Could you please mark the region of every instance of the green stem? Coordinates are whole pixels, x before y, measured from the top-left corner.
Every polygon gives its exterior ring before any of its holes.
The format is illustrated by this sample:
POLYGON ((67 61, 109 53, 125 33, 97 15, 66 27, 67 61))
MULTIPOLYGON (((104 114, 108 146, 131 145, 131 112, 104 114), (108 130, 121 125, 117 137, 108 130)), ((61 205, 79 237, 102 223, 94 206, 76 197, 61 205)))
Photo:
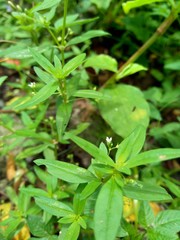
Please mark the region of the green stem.
MULTIPOLYGON (((66 25, 67 10, 68 6, 68 0, 64 0, 64 8, 63 25, 61 38, 61 46, 60 50, 61 48, 62 62, 62 68, 64 67, 65 63, 64 51, 66 43, 65 39, 66 25)), ((68 101, 67 97, 66 84, 66 79, 64 78, 65 79, 60 79, 60 87, 63 99, 63 100, 66 104, 68 101)))
POLYGON ((178 4, 178 8, 172 10, 170 14, 164 21, 157 29, 155 33, 137 50, 127 61, 123 66, 119 68, 118 72, 113 75, 102 87, 104 87, 115 82, 116 82, 116 78, 118 74, 124 70, 128 65, 136 61, 151 45, 161 36, 165 33, 170 26, 175 20, 177 18, 179 9, 179 5, 178 4))

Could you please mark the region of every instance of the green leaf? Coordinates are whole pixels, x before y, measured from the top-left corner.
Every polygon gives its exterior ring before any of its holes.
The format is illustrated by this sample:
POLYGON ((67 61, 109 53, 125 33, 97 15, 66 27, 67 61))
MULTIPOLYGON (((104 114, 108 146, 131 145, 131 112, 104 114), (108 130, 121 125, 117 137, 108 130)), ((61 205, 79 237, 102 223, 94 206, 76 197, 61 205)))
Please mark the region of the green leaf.
POLYGON ((87 67, 91 67, 95 69, 98 68, 98 69, 107 70, 114 72, 117 72, 118 66, 118 65, 117 61, 113 58, 109 56, 104 54, 99 54, 101 55, 96 55, 88 58, 85 63, 84 65, 85 69, 87 67))
POLYGON ((103 9, 106 10, 109 6, 112 1, 113 0, 91 0, 91 2, 95 4, 99 9, 103 9))
POLYGON ((84 59, 86 55, 83 53, 75 57, 66 63, 64 67, 63 68, 63 77, 66 77, 67 76, 72 72, 78 67, 81 65, 84 60, 84 59))
POLYGON ((49 82, 49 83, 39 90, 30 100, 15 107, 16 110, 21 110, 25 108, 29 108, 37 105, 49 98, 52 94, 53 95, 56 90, 57 90, 58 86, 58 82, 49 82))
POLYGON ((112 166, 114 166, 114 163, 112 159, 102 150, 97 147, 91 143, 79 137, 74 135, 69 132, 65 134, 68 137, 79 146, 85 151, 89 153, 90 155, 94 157, 97 162, 105 164, 112 166))
POLYGON ((76 91, 73 95, 73 96, 83 98, 87 98, 98 99, 102 99, 106 98, 103 93, 93 90, 80 90, 76 91))
POLYGON ((35 201, 38 206, 45 211, 55 216, 59 217, 63 217, 69 214, 72 214, 73 212, 71 208, 69 206, 64 203, 58 201, 51 198, 43 197, 35 197, 35 201))
POLYGON ((32 56, 37 63, 49 73, 54 74, 56 73, 56 71, 55 67, 51 64, 47 58, 46 58, 36 50, 32 49, 34 48, 29 48, 29 50, 32 56))
POLYGON ((154 224, 155 231, 158 232, 169 235, 170 236, 174 234, 174 233, 178 233, 180 230, 180 210, 167 210, 165 211, 159 212, 155 219, 154 224))
POLYGON ((69 46, 70 45, 75 45, 79 43, 84 42, 92 38, 103 36, 106 36, 110 34, 106 32, 101 30, 91 30, 83 34, 81 34, 81 36, 76 37, 69 41, 67 45, 69 46))
POLYGON ((42 144, 35 146, 26 148, 26 149, 21 151, 16 157, 17 160, 26 158, 32 156, 34 156, 39 153, 43 152, 43 150, 47 149, 47 148, 49 144, 42 144))
POLYGON ((46 230, 46 226, 43 221, 42 217, 37 215, 29 215, 27 219, 27 224, 31 233, 32 235, 33 233, 33 236, 39 237, 43 237, 48 235, 48 232, 46 230))
POLYGON ((147 151, 140 154, 135 157, 132 158, 127 162, 123 165, 129 168, 135 167, 136 166, 145 165, 151 163, 158 163, 162 161, 178 158, 180 157, 180 149, 166 148, 161 148, 163 149, 159 149, 151 150, 147 151))
POLYGON ((99 108, 102 116, 106 122, 110 125, 114 132, 124 138, 128 136, 137 126, 141 125, 147 128, 149 121, 149 107, 141 91, 137 88, 129 85, 121 84, 108 89, 101 89, 102 93, 106 96, 110 96, 111 100, 105 99, 99 101, 99 108))
POLYGON ((44 71, 38 67, 34 67, 34 70, 37 75, 41 81, 42 80, 44 83, 49 84, 47 83, 51 82, 55 80, 53 76, 44 71))
POLYGON ((73 222, 69 227, 65 235, 64 240, 77 240, 80 232, 80 226, 77 222, 73 222))
POLYGON ((81 194, 81 199, 85 199, 87 198, 96 191, 96 190, 102 183, 98 181, 91 181, 93 182, 89 182, 83 190, 81 194))
POLYGON ((123 163, 132 157, 137 155, 140 151, 142 148, 145 141, 146 131, 146 129, 142 126, 138 126, 129 136, 122 141, 118 148, 116 155, 116 161, 117 167, 119 167, 123 165, 123 163))
POLYGON ((7 78, 7 76, 1 76, 0 79, 0 87, 7 78))
POLYGON ((176 59, 176 60, 173 59, 172 61, 165 63, 164 68, 170 70, 175 70, 179 71, 180 67, 180 60, 176 59))
POLYGON ((56 120, 56 125, 58 136, 58 140, 61 142, 63 140, 63 136, 69 121, 70 117, 71 117, 72 107, 72 103, 65 103, 59 102, 57 103, 58 107, 57 105, 56 120))
POLYGON ((135 73, 143 70, 147 70, 147 68, 139 64, 135 63, 132 63, 130 64, 121 71, 118 72, 116 76, 116 80, 122 79, 124 77, 131 75, 135 73))
POLYGON ((49 160, 39 159, 34 162, 38 165, 44 165, 46 166, 49 173, 58 178, 68 182, 77 183, 85 183, 94 180, 94 176, 87 170, 85 169, 69 163, 57 161, 55 160, 51 161, 49 160))
POLYGON ((123 9, 126 14, 128 14, 131 9, 143 6, 144 5, 150 4, 156 2, 162 2, 165 0, 136 0, 132 1, 128 1, 128 2, 122 4, 123 9))
POLYGON ((124 195, 129 198, 146 201, 167 201, 172 199, 170 195, 168 194, 164 188, 154 185, 147 183, 146 183, 139 181, 132 180, 132 182, 128 182, 130 183, 124 185, 123 190, 124 195))
POLYGON ((50 0, 43 0, 45 1, 41 2, 36 6, 32 9, 32 11, 33 13, 38 11, 47 9, 51 8, 56 5, 60 3, 62 1, 60 0, 54 0, 48 1, 50 0))
POLYGON ((179 186, 172 182, 166 179, 163 179, 164 184, 165 183, 169 190, 171 192, 176 196, 179 198, 180 198, 180 190, 179 186))
POLYGON ((139 211, 138 214, 138 223, 144 227, 146 228, 151 226, 154 221, 155 218, 154 215, 153 211, 149 204, 149 202, 143 201, 141 202, 140 203, 139 211))
POLYGON ((26 188, 27 187, 22 187, 21 186, 20 191, 30 196, 31 197, 39 197, 41 196, 48 197, 48 193, 45 191, 39 188, 30 187, 26 188))
POLYGON ((122 192, 121 190, 112 177, 111 179, 106 182, 100 191, 100 192, 98 196, 95 208, 94 221, 94 226, 95 236, 97 240, 106 240, 115 239, 116 236, 120 225, 120 222, 122 215, 123 202, 122 197, 122 192))

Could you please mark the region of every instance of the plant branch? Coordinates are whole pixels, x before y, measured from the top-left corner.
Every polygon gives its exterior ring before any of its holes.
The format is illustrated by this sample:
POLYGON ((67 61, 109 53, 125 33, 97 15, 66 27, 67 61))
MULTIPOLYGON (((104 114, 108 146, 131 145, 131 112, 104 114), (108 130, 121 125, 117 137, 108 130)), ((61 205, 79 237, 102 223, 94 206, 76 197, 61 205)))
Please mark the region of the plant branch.
POLYGON ((116 80, 117 75, 121 72, 130 64, 134 62, 150 47, 158 38, 164 34, 173 22, 174 22, 178 15, 178 11, 177 8, 175 9, 173 9, 170 14, 164 21, 157 29, 155 33, 137 50, 123 65, 119 68, 118 72, 113 75, 102 87, 104 87, 108 85, 113 84, 116 80))

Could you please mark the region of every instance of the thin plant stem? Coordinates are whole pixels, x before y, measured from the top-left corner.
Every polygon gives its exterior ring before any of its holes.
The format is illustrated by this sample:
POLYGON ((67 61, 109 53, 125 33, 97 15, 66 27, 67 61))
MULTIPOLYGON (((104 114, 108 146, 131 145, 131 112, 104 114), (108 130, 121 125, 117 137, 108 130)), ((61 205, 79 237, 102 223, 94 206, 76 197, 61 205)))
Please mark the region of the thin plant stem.
POLYGON ((102 87, 103 88, 108 85, 112 84, 117 81, 116 80, 117 75, 123 71, 128 65, 136 61, 151 45, 161 36, 165 33, 170 26, 175 20, 177 18, 179 9, 179 5, 178 4, 178 9, 173 8, 173 9, 170 14, 164 21, 157 29, 155 33, 137 50, 123 65, 119 68, 118 72, 113 75, 102 87))
MULTIPOLYGON (((65 41, 66 25, 67 10, 68 6, 68 0, 64 0, 64 8, 63 25, 61 39, 61 47, 60 47, 62 58, 62 68, 64 67, 65 63, 64 51, 66 43, 65 41)), ((64 78, 65 79, 60 79, 60 86, 63 99, 63 100, 66 104, 68 100, 67 98, 66 83, 66 79, 64 78)))

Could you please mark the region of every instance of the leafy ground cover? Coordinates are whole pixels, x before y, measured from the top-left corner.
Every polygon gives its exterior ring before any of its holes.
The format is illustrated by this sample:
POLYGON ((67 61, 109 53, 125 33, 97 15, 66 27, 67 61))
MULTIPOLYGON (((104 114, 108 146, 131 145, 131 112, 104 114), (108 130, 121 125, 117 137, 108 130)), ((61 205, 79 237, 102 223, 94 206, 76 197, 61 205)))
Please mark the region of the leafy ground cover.
POLYGON ((180 87, 179 76, 180 62, 179 58, 180 36, 178 15, 180 11, 179 1, 143 0, 126 1, 112 0, 81 0, 77 1, 59 0, 30 1, 26 0, 10 2, 0 0, 1 23, 0 32, 1 38, 0 65, 0 179, 0 239, 5 240, 31 239, 54 240, 107 240, 124 239, 175 240, 179 239, 180 223, 179 199, 180 195, 179 184, 180 132, 180 87))

